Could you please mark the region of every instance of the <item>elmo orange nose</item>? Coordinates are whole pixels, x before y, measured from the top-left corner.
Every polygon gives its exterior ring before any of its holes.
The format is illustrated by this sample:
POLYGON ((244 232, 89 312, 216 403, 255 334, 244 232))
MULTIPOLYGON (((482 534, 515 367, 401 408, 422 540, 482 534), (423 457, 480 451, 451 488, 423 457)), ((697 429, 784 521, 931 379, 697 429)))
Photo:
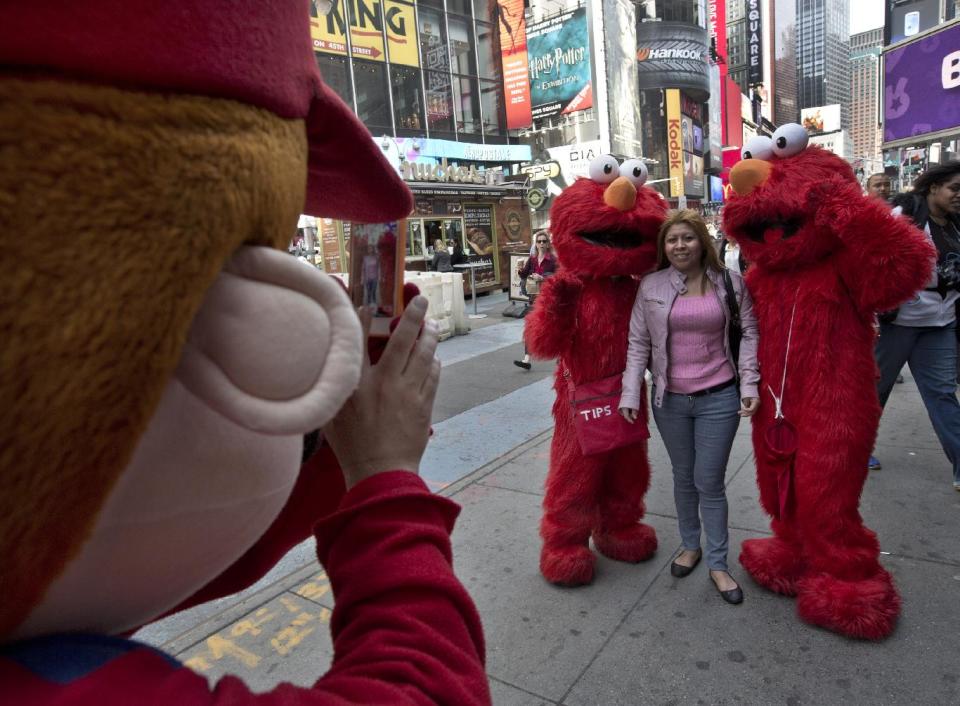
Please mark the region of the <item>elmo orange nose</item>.
POLYGON ((604 193, 603 199, 606 204, 615 208, 621 211, 626 211, 634 207, 636 200, 637 192, 636 188, 630 180, 625 177, 617 177, 606 189, 604 193))
POLYGON ((739 195, 746 195, 753 191, 756 187, 766 182, 772 170, 771 163, 763 160, 755 159, 746 159, 737 163, 731 170, 729 180, 735 192, 739 195))

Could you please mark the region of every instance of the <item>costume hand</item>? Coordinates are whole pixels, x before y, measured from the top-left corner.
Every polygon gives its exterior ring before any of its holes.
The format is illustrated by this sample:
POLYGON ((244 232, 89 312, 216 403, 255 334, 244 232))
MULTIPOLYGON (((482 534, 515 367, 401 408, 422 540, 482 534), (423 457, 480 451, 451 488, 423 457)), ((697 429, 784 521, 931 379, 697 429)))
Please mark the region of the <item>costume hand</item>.
POLYGON ((639 410, 625 407, 622 407, 618 410, 625 420, 632 424, 636 421, 639 415, 639 410))
POLYGON ((742 417, 749 417, 753 416, 759 407, 760 403, 760 399, 755 397, 742 398, 741 408, 738 412, 738 415, 742 417))
MULTIPOLYGON (((403 313, 377 364, 373 365, 365 358, 359 387, 337 415, 323 430, 340 463, 348 489, 367 477, 389 470, 408 470, 416 473, 428 440, 431 414, 440 374, 440 362, 435 356, 438 339, 436 324, 431 321, 424 323, 428 300, 418 295, 403 313)), ((371 311, 363 308, 360 313, 365 338, 369 333, 371 311)))

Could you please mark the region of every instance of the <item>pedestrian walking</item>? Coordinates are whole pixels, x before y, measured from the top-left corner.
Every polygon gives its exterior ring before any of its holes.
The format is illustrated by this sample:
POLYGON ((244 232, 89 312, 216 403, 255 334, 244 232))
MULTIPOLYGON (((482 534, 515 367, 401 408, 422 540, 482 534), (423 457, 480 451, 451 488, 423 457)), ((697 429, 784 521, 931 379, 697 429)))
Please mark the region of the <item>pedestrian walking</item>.
POLYGON ((453 272, 452 260, 452 256, 445 246, 443 240, 438 239, 434 241, 434 253, 430 265, 430 270, 438 272, 453 272))
MULTIPOLYGON (((536 233, 534 237, 534 246, 537 252, 529 257, 519 271, 519 275, 521 279, 521 290, 529 297, 529 306, 532 307, 545 279, 551 276, 556 270, 557 262, 551 250, 549 235, 548 231, 542 230, 536 233)), ((513 361, 515 365, 526 370, 530 370, 532 366, 530 357, 525 346, 523 359, 513 361)))
MULTIPOLYGON (((916 179, 911 197, 898 199, 894 213, 908 215, 922 228, 937 248, 937 265, 926 288, 896 310, 880 316, 880 334, 876 348, 876 358, 880 373, 878 391, 881 407, 886 404, 897 375, 905 363, 909 365, 934 429, 952 466, 954 490, 960 491, 960 405, 956 397, 958 369, 956 306, 960 297, 960 161, 951 161, 931 168, 916 179)), ((879 461, 871 456, 871 466, 880 467, 879 461)))
POLYGON ((672 575, 679 578, 689 575, 701 560, 701 520, 705 531, 710 578, 725 601, 736 605, 744 600, 742 590, 729 573, 727 561, 728 546, 727 507, 724 479, 729 455, 740 418, 752 416, 758 408, 757 328, 751 299, 739 273, 730 271, 721 264, 702 219, 695 211, 683 210, 668 216, 658 235, 658 270, 642 279, 632 314, 620 412, 631 423, 638 419, 641 379, 647 367, 653 376, 653 415, 673 466, 675 503, 683 548, 670 567, 672 575))

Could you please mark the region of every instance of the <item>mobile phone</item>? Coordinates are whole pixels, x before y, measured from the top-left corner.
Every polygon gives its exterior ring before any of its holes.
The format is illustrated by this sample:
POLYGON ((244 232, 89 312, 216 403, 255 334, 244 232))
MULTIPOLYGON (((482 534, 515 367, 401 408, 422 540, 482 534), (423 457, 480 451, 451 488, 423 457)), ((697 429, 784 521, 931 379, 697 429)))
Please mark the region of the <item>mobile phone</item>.
POLYGON ((401 314, 403 309, 403 296, 406 225, 404 220, 378 224, 350 223, 349 261, 350 265, 349 290, 351 299, 355 307, 367 306, 372 308, 373 314, 370 335, 388 337, 390 332, 389 325, 391 320, 401 314))

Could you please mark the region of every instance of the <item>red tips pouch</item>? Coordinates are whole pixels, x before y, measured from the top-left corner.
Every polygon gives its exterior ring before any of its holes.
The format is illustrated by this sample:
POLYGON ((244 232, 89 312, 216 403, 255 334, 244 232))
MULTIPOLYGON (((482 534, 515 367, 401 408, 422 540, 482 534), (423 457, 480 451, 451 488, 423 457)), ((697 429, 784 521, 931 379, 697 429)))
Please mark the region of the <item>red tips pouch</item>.
POLYGON ((587 456, 602 454, 646 440, 649 436, 646 414, 645 387, 640 406, 640 415, 634 423, 627 422, 619 413, 618 408, 621 395, 621 373, 584 384, 574 385, 567 370, 563 374, 568 386, 576 433, 582 453, 587 456))

